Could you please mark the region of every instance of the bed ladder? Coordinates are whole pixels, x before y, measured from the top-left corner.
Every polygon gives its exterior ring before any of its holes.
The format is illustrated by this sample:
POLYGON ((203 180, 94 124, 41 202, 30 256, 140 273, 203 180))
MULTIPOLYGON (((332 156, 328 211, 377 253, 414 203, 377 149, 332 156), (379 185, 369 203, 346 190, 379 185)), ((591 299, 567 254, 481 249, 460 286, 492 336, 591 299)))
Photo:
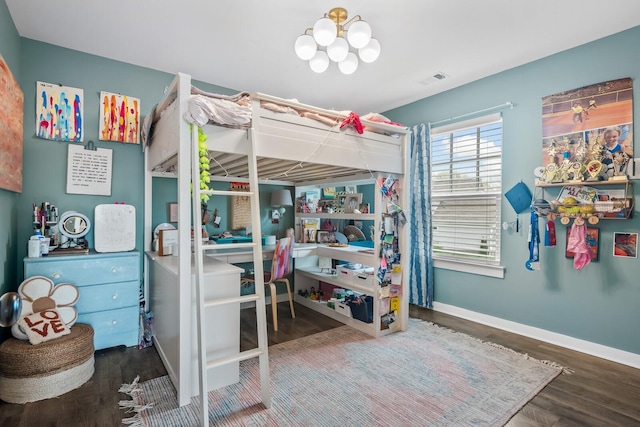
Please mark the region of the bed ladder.
MULTIPOLYGON (((200 190, 200 181, 198 131, 197 127, 193 125, 191 135, 192 162, 193 224, 202 224, 201 194, 250 197, 251 206, 251 218, 253 242, 226 244, 224 248, 252 247, 255 276, 255 293, 237 297, 209 300, 205 300, 204 295, 203 257, 207 249, 214 245, 205 245, 200 238, 194 238, 196 291, 197 311, 196 315, 198 346, 200 417, 200 426, 209 426, 207 389, 207 371, 213 368, 257 357, 259 358, 261 396, 262 402, 267 409, 271 406, 271 397, 268 355, 268 344, 262 250, 257 165, 255 154, 255 139, 248 129, 248 150, 247 154, 250 191, 200 190), (230 304, 239 304, 244 302, 255 302, 258 344, 256 348, 240 352, 234 355, 211 360, 207 359, 205 310, 212 307, 230 304)), ((242 287, 238 282, 238 294, 242 287)))

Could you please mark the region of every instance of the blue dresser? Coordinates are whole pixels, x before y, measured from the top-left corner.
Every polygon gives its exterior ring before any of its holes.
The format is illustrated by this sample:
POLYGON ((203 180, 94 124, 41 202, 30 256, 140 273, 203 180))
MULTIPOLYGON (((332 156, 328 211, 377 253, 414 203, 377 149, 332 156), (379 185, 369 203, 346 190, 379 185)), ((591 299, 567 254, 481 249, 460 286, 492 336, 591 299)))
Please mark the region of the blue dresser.
POLYGON ((68 283, 75 285, 79 291, 79 299, 75 306, 78 311, 78 323, 90 324, 94 330, 94 344, 96 350, 120 345, 135 346, 139 343, 140 260, 140 253, 135 252, 93 253, 81 255, 55 255, 38 258, 24 258, 24 277, 43 276, 51 279, 55 284, 68 283))

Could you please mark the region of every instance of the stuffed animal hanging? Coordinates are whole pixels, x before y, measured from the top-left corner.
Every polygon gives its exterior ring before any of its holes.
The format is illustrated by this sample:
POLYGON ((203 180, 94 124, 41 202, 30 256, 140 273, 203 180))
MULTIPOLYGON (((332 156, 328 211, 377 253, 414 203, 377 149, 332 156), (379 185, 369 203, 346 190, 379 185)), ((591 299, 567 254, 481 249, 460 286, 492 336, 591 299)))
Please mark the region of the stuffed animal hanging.
POLYGON ((591 260, 591 252, 586 240, 586 226, 584 221, 581 217, 576 219, 571 227, 570 235, 567 244, 567 251, 570 251, 574 253, 574 268, 577 270, 581 270, 589 264, 591 260))

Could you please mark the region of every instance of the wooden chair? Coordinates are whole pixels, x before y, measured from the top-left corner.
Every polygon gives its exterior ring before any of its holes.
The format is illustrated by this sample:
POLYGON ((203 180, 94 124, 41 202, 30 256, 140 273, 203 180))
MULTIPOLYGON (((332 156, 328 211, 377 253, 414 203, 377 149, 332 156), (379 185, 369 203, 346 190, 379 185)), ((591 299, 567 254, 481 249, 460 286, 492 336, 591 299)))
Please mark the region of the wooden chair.
MULTIPOLYGON (((292 318, 295 318, 295 313, 290 284, 287 276, 291 273, 293 264, 293 257, 294 237, 285 237, 277 241, 275 249, 270 272, 264 272, 264 284, 270 287, 271 302, 274 330, 278 331, 277 310, 277 303, 276 282, 281 282, 285 283, 287 290, 292 318)), ((255 278, 251 276, 247 276, 241 280, 241 284, 255 282, 255 278)))

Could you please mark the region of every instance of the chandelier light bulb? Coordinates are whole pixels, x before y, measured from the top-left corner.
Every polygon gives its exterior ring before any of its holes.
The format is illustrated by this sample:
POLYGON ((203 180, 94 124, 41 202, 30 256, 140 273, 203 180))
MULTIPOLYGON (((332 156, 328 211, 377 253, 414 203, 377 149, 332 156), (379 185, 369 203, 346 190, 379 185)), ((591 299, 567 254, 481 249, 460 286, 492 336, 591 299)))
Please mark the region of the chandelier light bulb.
POLYGON ((354 53, 350 52, 344 60, 338 63, 338 67, 343 74, 349 75, 353 73, 357 70, 358 66, 358 58, 354 53))
POLYGON ((295 42, 295 52, 298 57, 303 60, 308 60, 312 58, 316 54, 317 50, 317 45, 313 37, 307 34, 303 34, 298 37, 295 42))
POLYGON ((340 62, 344 60, 347 56, 349 52, 349 46, 346 40, 342 37, 338 37, 332 44, 327 47, 327 52, 328 56, 332 61, 336 62, 340 62))
MULTIPOLYGON (((367 22, 362 20, 359 20, 349 25, 347 33, 347 37, 349 44, 353 47, 357 49, 362 48, 368 44, 371 38, 371 28, 367 22)), ((314 35, 315 33, 315 26, 314 28, 314 35)))
POLYGON ((337 36, 337 26, 331 19, 327 17, 323 17, 318 20, 314 25, 313 30, 313 37, 317 43, 321 46, 328 46, 333 43, 337 36))
POLYGON ((375 38, 371 38, 368 44, 362 48, 358 49, 358 54, 361 60, 366 63, 371 63, 375 61, 379 57, 381 49, 380 44, 375 38))
POLYGON ((317 51, 315 55, 309 60, 309 65, 312 70, 317 73, 322 73, 328 69, 329 63, 329 58, 326 52, 322 51, 317 51))

